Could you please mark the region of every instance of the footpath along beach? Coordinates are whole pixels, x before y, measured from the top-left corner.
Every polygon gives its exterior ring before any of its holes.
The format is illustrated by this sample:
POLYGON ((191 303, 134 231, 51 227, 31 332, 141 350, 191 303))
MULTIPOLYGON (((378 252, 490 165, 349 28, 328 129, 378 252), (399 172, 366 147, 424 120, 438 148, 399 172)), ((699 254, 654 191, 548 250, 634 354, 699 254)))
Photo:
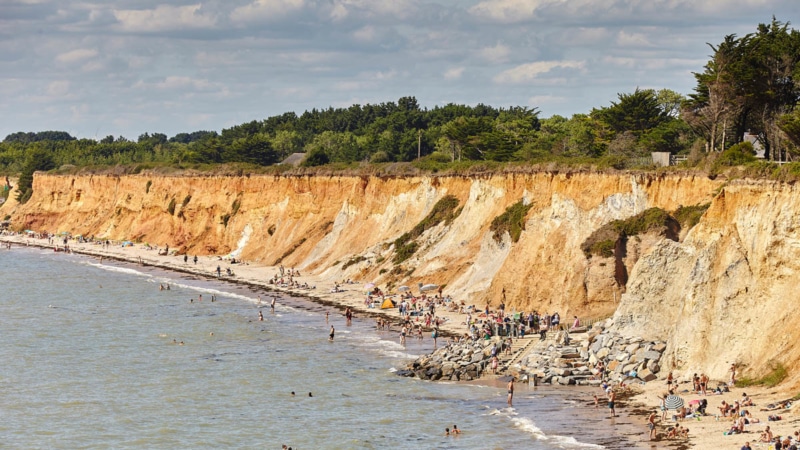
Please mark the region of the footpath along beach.
MULTIPOLYGON (((752 448, 768 449, 770 444, 758 442, 761 433, 768 425, 774 437, 795 435, 800 429, 800 420, 793 405, 781 403, 795 396, 793 392, 761 387, 733 388, 728 393, 703 395, 691 393, 692 383, 687 381, 692 374, 676 374, 678 385, 675 394, 681 396, 687 404, 704 399, 708 400, 707 416, 677 422, 683 427, 689 429, 689 439, 666 440, 668 427, 674 426, 673 411, 667 412, 667 420, 662 422, 658 396, 667 392, 666 382, 662 379, 645 384, 634 384, 622 396, 626 419, 623 432, 628 440, 641 443, 643 448, 694 448, 739 449, 748 441, 752 448), (732 404, 743 397, 746 392, 755 405, 742 408, 750 411, 749 423, 741 434, 725 434, 740 417, 714 417, 720 415, 719 407, 723 401, 732 404), (657 441, 650 442, 648 438, 647 419, 650 413, 656 413, 657 441), (769 416, 780 416, 781 420, 769 422, 769 416), (640 426, 641 434, 634 431, 640 426)), ((269 279, 280 273, 280 268, 246 263, 232 264, 215 256, 199 256, 196 263, 191 256, 186 263, 182 255, 159 255, 156 250, 137 245, 124 247, 119 245, 103 246, 99 244, 70 241, 70 250, 75 253, 145 265, 217 279, 217 267, 221 266, 222 280, 283 292, 341 309, 352 308, 361 318, 365 315, 386 317, 394 324, 400 323, 400 316, 396 309, 384 310, 369 308, 364 304, 364 280, 340 286, 339 292, 334 292, 334 282, 304 273, 294 279, 315 289, 291 289, 270 284, 269 279), (234 276, 225 276, 228 267, 233 271, 234 276)), ((436 315, 447 319, 440 327, 443 334, 462 335, 467 331, 464 314, 439 308, 436 315)), ((53 248, 47 239, 38 239, 22 235, 1 235, 0 241, 17 245, 53 248)), ((580 399, 587 409, 594 408, 593 395, 585 394, 593 391, 583 389, 580 399)), ((597 388, 601 408, 605 403, 604 394, 597 388)), ((718 381, 713 379, 709 385, 716 388, 718 381)), ((659 375, 663 379, 667 372, 665 368, 659 375)), ((617 426, 609 418, 609 426, 617 426)), ((270 298, 264 298, 264 303, 269 303, 270 298)))

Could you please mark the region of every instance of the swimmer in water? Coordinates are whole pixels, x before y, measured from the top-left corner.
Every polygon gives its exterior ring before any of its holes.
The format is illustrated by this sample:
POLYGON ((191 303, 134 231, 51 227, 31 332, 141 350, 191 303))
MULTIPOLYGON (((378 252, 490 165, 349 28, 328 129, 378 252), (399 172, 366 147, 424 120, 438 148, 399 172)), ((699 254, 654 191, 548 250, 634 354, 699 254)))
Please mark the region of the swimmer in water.
POLYGON ((159 290, 162 291, 164 290, 164 288, 163 284, 160 284, 159 290))
POLYGON ((332 342, 334 340, 335 330, 333 325, 331 325, 329 337, 329 341, 331 341, 332 342))
POLYGON ((309 397, 313 397, 312 393, 310 391, 308 394, 309 397))
POLYGON ((291 393, 292 398, 293 397, 295 396, 295 392, 293 390, 291 393))
POLYGON ((274 313, 276 301, 276 297, 273 297, 272 301, 271 302, 271 309, 274 313))
POLYGON ((456 424, 454 424, 452 429, 451 433, 455 435, 461 433, 461 430, 459 430, 456 424))
POLYGON ((329 312, 326 312, 325 316, 326 322, 327 323, 328 323, 329 317, 329 312))
POLYGON ((261 311, 259 311, 258 315, 259 321, 264 321, 263 316, 261 311))

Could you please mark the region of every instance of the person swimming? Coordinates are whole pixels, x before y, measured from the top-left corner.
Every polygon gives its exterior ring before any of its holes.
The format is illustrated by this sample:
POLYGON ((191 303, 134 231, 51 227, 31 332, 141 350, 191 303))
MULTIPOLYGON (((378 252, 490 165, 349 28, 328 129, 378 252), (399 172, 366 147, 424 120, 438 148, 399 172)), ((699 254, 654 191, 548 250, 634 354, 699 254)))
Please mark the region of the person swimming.
POLYGON ((264 321, 263 316, 261 311, 259 311, 258 314, 258 320, 260 321, 264 321))

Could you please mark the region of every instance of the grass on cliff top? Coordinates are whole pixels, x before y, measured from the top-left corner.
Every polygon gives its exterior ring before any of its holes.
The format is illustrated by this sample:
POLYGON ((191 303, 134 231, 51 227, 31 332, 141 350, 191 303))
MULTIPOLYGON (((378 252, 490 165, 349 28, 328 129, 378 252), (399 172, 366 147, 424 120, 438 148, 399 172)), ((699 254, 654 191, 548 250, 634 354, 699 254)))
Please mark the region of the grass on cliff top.
POLYGON ((500 215, 494 218, 489 229, 493 232, 493 239, 500 244, 505 233, 508 232, 513 243, 518 242, 522 233, 525 229, 525 221, 528 213, 533 204, 525 205, 522 200, 510 206, 500 215))
POLYGON ((587 258, 593 255, 604 257, 611 257, 617 240, 623 235, 628 237, 643 234, 651 230, 661 229, 675 224, 669 223, 677 221, 668 212, 660 208, 649 208, 641 213, 624 220, 616 220, 608 223, 596 230, 581 244, 581 248, 587 258))
POLYGON ((411 257, 418 250, 419 245, 415 240, 429 229, 434 227, 443 222, 447 224, 451 223, 460 213, 460 209, 457 210, 459 203, 458 199, 452 195, 446 195, 439 200, 434 206, 429 214, 411 230, 402 235, 394 241, 395 251, 395 255, 393 259, 394 264, 399 264, 411 257))
POLYGON ((735 383, 736 387, 746 387, 760 385, 758 386, 772 387, 776 386, 786 379, 788 376, 788 372, 786 368, 782 363, 774 361, 770 361, 769 364, 770 371, 760 378, 744 377, 739 378, 735 383))

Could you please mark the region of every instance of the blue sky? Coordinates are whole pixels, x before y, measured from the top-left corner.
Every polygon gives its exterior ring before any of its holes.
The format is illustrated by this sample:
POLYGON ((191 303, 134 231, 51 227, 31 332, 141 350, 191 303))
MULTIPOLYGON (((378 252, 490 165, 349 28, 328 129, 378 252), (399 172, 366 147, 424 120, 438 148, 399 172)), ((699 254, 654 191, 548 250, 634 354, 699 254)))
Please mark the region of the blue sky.
POLYGON ((214 0, 86 0, 0 0, 0 138, 17 131, 64 130, 80 137, 101 138, 110 134, 134 139, 143 132, 175 133, 200 129, 215 130, 285 112, 397 100, 400 96, 415 95, 423 107, 453 103, 536 106, 544 117, 588 112, 593 107, 608 105, 621 92, 631 92, 636 88, 669 88, 687 95, 695 84, 691 72, 701 70, 711 52, 706 43, 718 44, 726 34, 747 34, 775 15, 779 20, 792 22, 798 15, 797 0, 214 0))

